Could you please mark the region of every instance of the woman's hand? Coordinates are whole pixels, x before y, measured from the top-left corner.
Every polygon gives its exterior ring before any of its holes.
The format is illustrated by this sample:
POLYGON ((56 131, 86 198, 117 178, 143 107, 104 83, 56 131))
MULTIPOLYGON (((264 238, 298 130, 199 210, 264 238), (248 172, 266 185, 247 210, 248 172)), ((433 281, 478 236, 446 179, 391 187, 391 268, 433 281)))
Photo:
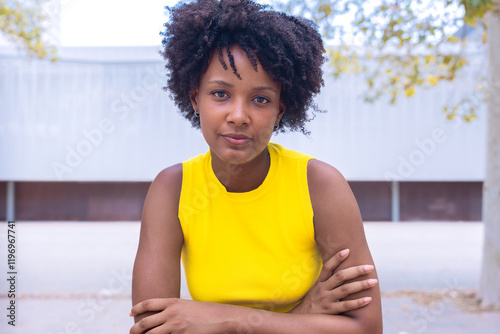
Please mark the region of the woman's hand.
POLYGON ((352 294, 371 288, 377 284, 377 279, 370 279, 348 283, 343 283, 367 274, 373 271, 374 267, 370 265, 351 267, 341 270, 333 274, 333 271, 346 259, 350 251, 346 249, 337 253, 324 263, 322 270, 316 282, 303 299, 290 313, 315 313, 335 315, 360 308, 367 305, 372 300, 369 297, 352 300, 340 301, 344 298, 352 294))
POLYGON ((145 313, 154 312, 158 313, 147 316, 138 321, 130 330, 130 334, 136 334, 149 333, 153 334, 174 333, 201 333, 208 334, 223 333, 229 324, 229 322, 218 319, 217 314, 224 314, 223 305, 212 303, 207 303, 181 299, 177 298, 156 298, 143 301, 133 306, 130 315, 135 317, 145 313))
MULTIPOLYGON (((174 333, 199 333, 210 334, 231 332, 238 327, 242 319, 246 319, 243 313, 235 311, 230 305, 195 301, 176 298, 156 298, 143 301, 133 306, 130 315, 136 317, 147 314, 130 329, 130 334, 136 334, 149 333, 153 334, 174 333)), ((368 279, 360 281, 344 283, 372 272, 374 268, 370 265, 350 267, 340 270, 333 274, 334 270, 349 256, 349 250, 344 250, 336 254, 325 262, 317 281, 300 303, 288 313, 305 314, 325 314, 334 315, 358 309, 369 304, 372 298, 363 298, 342 301, 345 297, 370 288, 377 284, 377 279, 368 279)), ((251 310, 256 313, 263 310, 251 310)))

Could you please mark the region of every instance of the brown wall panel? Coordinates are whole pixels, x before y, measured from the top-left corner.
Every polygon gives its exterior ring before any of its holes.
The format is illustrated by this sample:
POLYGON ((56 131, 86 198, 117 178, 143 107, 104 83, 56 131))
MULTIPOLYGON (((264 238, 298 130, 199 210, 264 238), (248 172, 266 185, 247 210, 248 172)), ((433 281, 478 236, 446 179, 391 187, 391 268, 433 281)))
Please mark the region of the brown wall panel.
POLYGON ((87 220, 140 220, 145 197, 150 184, 148 183, 121 183, 99 184, 95 183, 90 185, 87 203, 88 207, 87 220))
POLYGON ((78 220, 87 221, 104 220, 108 221, 127 220, 140 220, 144 200, 150 184, 146 182, 123 183, 101 182, 89 183, 67 182, 18 182, 16 186, 16 216, 18 220, 30 220, 34 221, 45 220, 78 220))
POLYGON ((6 219, 6 199, 7 183, 5 182, 0 182, 0 221, 5 221, 6 219))
POLYGON ((391 221, 391 184, 387 182, 371 182, 351 181, 349 184, 357 201, 364 221, 391 221))
MULTIPOLYGON (((80 183, 76 182, 16 182, 16 220, 29 220, 33 221, 46 220, 50 221, 67 220, 95 221, 140 220, 143 203, 150 183, 146 182, 123 183, 109 182, 80 183)), ((430 220, 453 221, 481 221, 482 182, 400 182, 400 209, 401 221, 423 221, 430 220)), ((364 221, 391 221, 391 193, 390 182, 367 182, 353 181, 349 183, 358 203, 364 221)), ((0 182, 0 219, 5 220, 7 182, 0 182)))
POLYGON ((400 185, 401 220, 406 221, 424 220, 465 221, 481 221, 482 191, 482 182, 402 182, 400 185))

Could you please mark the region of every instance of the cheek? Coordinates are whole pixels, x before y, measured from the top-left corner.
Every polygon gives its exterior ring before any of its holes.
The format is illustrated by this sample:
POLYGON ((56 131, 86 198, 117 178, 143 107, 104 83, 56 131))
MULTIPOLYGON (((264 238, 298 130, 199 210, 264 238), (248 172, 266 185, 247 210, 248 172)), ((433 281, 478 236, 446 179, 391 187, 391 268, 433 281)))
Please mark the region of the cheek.
POLYGON ((217 117, 217 115, 212 114, 214 113, 210 113, 204 112, 206 113, 200 113, 200 126, 202 134, 206 141, 210 140, 217 136, 217 133, 219 130, 221 122, 217 117))
POLYGON ((274 123, 270 123, 272 124, 266 124, 265 126, 259 127, 259 129, 256 134, 259 141, 264 142, 268 142, 270 139, 272 135, 274 128, 274 123))

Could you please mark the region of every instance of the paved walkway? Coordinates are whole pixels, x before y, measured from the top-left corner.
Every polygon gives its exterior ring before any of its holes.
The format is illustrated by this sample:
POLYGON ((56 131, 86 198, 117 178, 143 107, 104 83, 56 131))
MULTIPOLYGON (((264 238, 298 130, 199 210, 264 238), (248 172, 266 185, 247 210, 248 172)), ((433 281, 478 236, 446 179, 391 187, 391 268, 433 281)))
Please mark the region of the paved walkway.
MULTIPOLYGON (((130 306, 131 273, 137 245, 139 226, 138 222, 100 223, 41 223, 16 222, 17 276, 16 327, 7 326, 6 310, 9 300, 6 295, 8 288, 6 279, 0 279, 0 326, 0 333, 52 334, 117 333, 127 333, 133 321, 127 316, 130 306)), ((481 262, 483 225, 479 223, 366 223, 365 228, 368 241, 378 270, 383 297, 384 326, 386 334, 410 334, 419 333, 438 334, 500 333, 500 312, 479 312, 474 303, 474 291, 478 286, 481 262)), ((0 260, 0 267, 6 277, 7 270, 7 227, 5 223, 0 226, 0 260)), ((187 289, 183 281, 182 294, 187 296, 187 289)))

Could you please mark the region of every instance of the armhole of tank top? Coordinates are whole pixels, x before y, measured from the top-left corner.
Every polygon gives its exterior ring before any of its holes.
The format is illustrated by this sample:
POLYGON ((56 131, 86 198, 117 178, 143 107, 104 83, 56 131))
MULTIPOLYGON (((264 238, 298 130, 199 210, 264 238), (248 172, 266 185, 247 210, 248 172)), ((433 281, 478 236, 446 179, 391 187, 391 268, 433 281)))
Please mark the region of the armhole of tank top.
POLYGON ((312 157, 306 157, 300 162, 299 167, 299 179, 304 180, 301 186, 302 197, 302 201, 304 208, 304 221, 312 241, 316 243, 315 235, 314 220, 314 212, 311 200, 309 188, 308 177, 308 167, 310 160, 317 160, 312 157))
POLYGON ((187 237, 186 217, 184 213, 186 209, 184 206, 188 206, 186 199, 191 197, 189 193, 191 187, 186 187, 189 183, 188 179, 189 175, 191 161, 183 161, 181 167, 182 165, 181 173, 182 173, 178 207, 178 218, 181 229, 183 233, 184 241, 187 237))

